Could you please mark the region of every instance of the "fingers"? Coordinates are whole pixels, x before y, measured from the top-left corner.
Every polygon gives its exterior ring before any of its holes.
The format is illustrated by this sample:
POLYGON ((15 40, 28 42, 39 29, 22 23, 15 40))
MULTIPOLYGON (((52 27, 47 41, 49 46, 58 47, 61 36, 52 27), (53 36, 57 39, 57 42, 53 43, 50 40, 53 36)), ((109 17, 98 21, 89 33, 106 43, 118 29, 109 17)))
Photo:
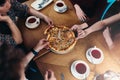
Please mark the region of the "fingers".
POLYGON ((40 41, 40 45, 44 46, 43 47, 43 48, 47 46, 49 43, 46 39, 41 39, 40 41))
POLYGON ((44 47, 48 45, 49 43, 45 38, 42 42, 42 43, 44 47))
POLYGON ((85 15, 84 16, 84 12, 83 14, 79 15, 79 19, 82 21, 85 21, 87 19, 85 15))
POLYGON ((54 24, 51 24, 50 26, 49 24, 49 28, 54 27, 54 24))
POLYGON ((53 26, 53 22, 49 17, 47 21, 47 22, 49 26, 53 26))
POLYGON ((44 79, 47 80, 48 80, 48 72, 47 70, 44 76, 44 79))
POLYGON ((49 26, 53 26, 53 22, 50 20, 48 23, 49 26))
POLYGON ((49 70, 51 74, 51 77, 54 77, 54 72, 51 70, 49 70))
POLYGON ((43 42, 44 41, 48 41, 46 39, 42 39, 39 41, 43 42))
POLYGON ((49 71, 46 71, 44 78, 46 80, 56 80, 54 74, 55 73, 51 70, 47 70, 49 71))
POLYGON ((44 20, 50 27, 51 25, 52 27, 53 23, 52 19, 51 19, 47 17, 45 17, 44 20))
POLYGON ((72 29, 75 35, 75 37, 78 37, 75 39, 79 40, 77 39, 84 38, 86 34, 85 35, 85 31, 81 29, 80 25, 74 25, 71 29, 71 31, 72 29))
POLYGON ((76 39, 77 40, 81 38, 83 38, 87 36, 86 32, 83 30, 79 30, 78 33, 78 35, 76 39))
POLYGON ((71 29, 72 30, 77 30, 79 27, 79 25, 73 25, 71 29))
POLYGON ((72 26, 70 30, 76 30, 76 26, 72 26))

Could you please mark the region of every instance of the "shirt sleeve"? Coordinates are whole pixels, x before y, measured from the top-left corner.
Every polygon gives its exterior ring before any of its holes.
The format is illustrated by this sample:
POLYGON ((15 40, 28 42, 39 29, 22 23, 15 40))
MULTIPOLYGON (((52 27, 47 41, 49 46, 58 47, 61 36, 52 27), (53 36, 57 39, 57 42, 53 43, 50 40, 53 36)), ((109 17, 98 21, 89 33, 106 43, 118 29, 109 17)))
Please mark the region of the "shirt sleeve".
POLYGON ((4 34, 0 34, 0 41, 4 43, 5 42, 13 46, 16 46, 17 45, 15 41, 11 35, 4 34))
POLYGON ((16 15, 16 16, 20 17, 24 17, 27 16, 28 12, 28 8, 30 8, 25 4, 23 4, 19 2, 16 0, 11 0, 12 9, 13 9, 16 15))

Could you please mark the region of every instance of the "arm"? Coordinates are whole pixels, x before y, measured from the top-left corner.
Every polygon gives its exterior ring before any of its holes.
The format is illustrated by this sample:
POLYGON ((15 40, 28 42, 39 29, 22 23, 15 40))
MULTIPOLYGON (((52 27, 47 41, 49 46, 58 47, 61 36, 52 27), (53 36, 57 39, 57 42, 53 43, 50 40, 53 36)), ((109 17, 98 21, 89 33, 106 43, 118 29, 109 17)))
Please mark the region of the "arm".
POLYGON ((107 0, 97 0, 94 5, 93 9, 92 10, 92 14, 95 14, 90 17, 88 17, 90 18, 86 20, 88 21, 84 22, 89 26, 93 25, 95 23, 100 20, 105 8, 106 8, 107 4, 107 0))
POLYGON ((110 26, 109 25, 114 23, 115 22, 120 20, 120 13, 119 13, 115 15, 105 19, 101 21, 99 21, 94 24, 90 27, 84 30, 78 30, 78 38, 83 38, 90 34, 91 33, 102 29, 106 27, 106 26, 110 26))
POLYGON ((120 13, 119 13, 115 15, 105 19, 101 21, 99 21, 94 24, 89 28, 84 31, 86 31, 90 33, 96 31, 100 30, 107 26, 109 26, 109 25, 114 23, 120 20, 120 13))
POLYGON ((106 27, 106 25, 104 21, 99 21, 97 22, 90 27, 84 30, 86 34, 86 36, 91 33, 102 29, 105 27, 106 27))
POLYGON ((28 16, 26 15, 29 14, 37 17, 43 19, 46 23, 47 21, 48 25, 52 25, 53 24, 52 20, 45 15, 37 11, 32 8, 28 7, 26 4, 22 4, 20 3, 16 0, 17 1, 12 1, 12 4, 14 5, 12 5, 14 9, 14 10, 18 11, 16 13, 17 16, 21 18, 22 17, 28 16))
POLYGON ((31 8, 29 8, 28 11, 29 14, 33 15, 42 19, 46 22, 49 24, 47 25, 52 25, 53 24, 52 20, 45 15, 31 8))
MULTIPOLYGON (((43 39, 39 41, 37 45, 33 48, 36 52, 38 52, 48 45, 48 42, 44 39, 43 39)), ((31 51, 26 55, 25 59, 26 63, 25 61, 25 66, 29 65, 28 64, 32 59, 35 55, 34 55, 32 51, 31 51)))
POLYGON ((46 71, 44 78, 46 80, 56 80, 56 78, 53 71, 51 70, 47 70, 49 71, 46 71))
POLYGON ((110 17, 103 20, 106 25, 107 26, 116 22, 120 20, 120 11, 119 13, 110 17))
POLYGON ((78 4, 75 4, 74 6, 76 13, 77 16, 79 20, 84 21, 86 20, 86 15, 83 11, 78 4))
POLYGON ((9 16, 1 16, 0 14, 0 21, 4 21, 7 22, 10 29, 12 33, 12 36, 16 43, 18 44, 22 43, 22 38, 21 34, 19 30, 15 24, 10 18, 9 16))
MULTIPOLYGON (((76 25, 82 28, 80 29, 82 29, 86 28, 90 26, 96 22, 99 21, 105 6, 106 6, 106 1, 104 0, 100 0, 100 3, 99 0, 89 3, 92 5, 95 5, 89 8, 90 4, 88 7, 89 9, 91 9, 86 12, 88 16, 85 22, 83 24, 79 25, 76 25), (102 5, 105 4, 104 6, 102 5), (88 15, 88 14, 89 14, 90 15, 88 15), (93 14, 95 15, 92 15, 93 14), (88 19, 88 17, 89 17, 89 18, 88 19)), ((78 5, 74 3, 75 4, 74 7, 75 7, 77 16, 81 15, 80 14, 80 12, 84 12, 80 10, 82 10, 79 5, 78 5)), ((75 0, 72 0, 72 4, 73 2, 75 0)), ((77 1, 77 3, 78 3, 78 2, 77 1)), ((85 4, 84 3, 84 5, 85 5, 85 4)))
MULTIPOLYGON (((37 45, 33 48, 36 52, 38 52, 49 44, 48 42, 45 41, 47 40, 43 39, 39 41, 37 45)), ((56 80, 56 78, 53 71, 51 70, 47 70, 49 71, 46 71, 44 78, 46 80, 56 80)), ((28 56, 27 54, 24 61, 26 61, 25 64, 26 67, 28 64, 35 55, 31 52, 33 51, 30 51, 28 54, 28 56)))
POLYGON ((93 32, 103 29, 105 26, 106 28, 104 21, 99 21, 97 22, 90 27, 84 30, 80 29, 77 29, 77 38, 75 39, 79 40, 78 39, 86 37, 88 35, 93 32))

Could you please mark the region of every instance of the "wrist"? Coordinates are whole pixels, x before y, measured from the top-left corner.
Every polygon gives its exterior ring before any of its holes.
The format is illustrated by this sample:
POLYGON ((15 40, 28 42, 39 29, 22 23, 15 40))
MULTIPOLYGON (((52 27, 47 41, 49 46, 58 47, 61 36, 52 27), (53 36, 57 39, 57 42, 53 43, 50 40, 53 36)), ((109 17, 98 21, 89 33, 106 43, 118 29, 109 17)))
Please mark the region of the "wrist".
POLYGON ((6 20, 9 25, 13 23, 13 21, 9 18, 6 19, 6 20))
POLYGON ((36 45, 33 49, 38 52, 42 49, 41 48, 39 45, 36 45))
POLYGON ((92 33, 92 30, 88 29, 86 29, 84 30, 86 35, 90 35, 88 34, 92 33))
POLYGON ((47 16, 44 15, 43 18, 44 22, 47 18, 47 16))
POLYGON ((31 51, 34 55, 38 55, 36 54, 40 53, 32 48, 31 51))

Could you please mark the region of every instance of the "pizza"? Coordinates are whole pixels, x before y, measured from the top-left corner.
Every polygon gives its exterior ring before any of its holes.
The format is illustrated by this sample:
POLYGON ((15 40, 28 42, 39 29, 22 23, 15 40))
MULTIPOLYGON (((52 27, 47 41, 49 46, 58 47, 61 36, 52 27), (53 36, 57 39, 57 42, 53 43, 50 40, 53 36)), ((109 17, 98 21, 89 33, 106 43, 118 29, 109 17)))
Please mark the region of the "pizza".
POLYGON ((62 26, 58 27, 51 27, 45 30, 45 34, 47 34, 47 39, 49 42, 49 46, 53 52, 54 51, 56 53, 62 54, 67 53, 73 48, 76 43, 76 41, 75 37, 74 32, 67 27, 65 26, 62 26))

